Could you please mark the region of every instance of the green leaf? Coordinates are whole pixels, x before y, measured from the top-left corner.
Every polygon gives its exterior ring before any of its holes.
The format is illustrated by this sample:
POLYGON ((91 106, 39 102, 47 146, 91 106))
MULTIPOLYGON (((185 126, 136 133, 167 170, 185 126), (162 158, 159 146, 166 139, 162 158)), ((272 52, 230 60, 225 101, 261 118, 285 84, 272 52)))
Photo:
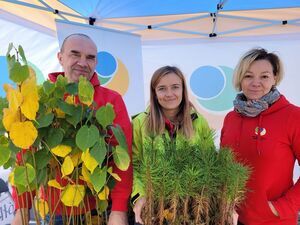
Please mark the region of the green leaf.
POLYGON ((65 89, 65 87, 68 83, 68 82, 67 78, 61 75, 59 75, 56 80, 55 85, 56 87, 65 89))
POLYGON ((16 61, 16 59, 15 55, 9 56, 11 55, 7 55, 6 58, 8 66, 8 70, 10 70, 12 68, 16 61))
POLYGON ((18 48, 19 55, 21 56, 23 62, 27 65, 28 64, 26 59, 24 51, 21 45, 19 45, 18 48))
POLYGON ((37 128, 40 128, 47 127, 52 123, 54 116, 54 114, 53 113, 49 113, 45 115, 40 115, 39 117, 36 121, 38 125, 37 128))
POLYGON ((2 134, 6 133, 6 129, 4 128, 2 120, 3 120, 3 116, 1 114, 0 119, 0 134, 2 134))
POLYGON ((13 167, 13 165, 14 167, 16 163, 16 159, 15 158, 17 157, 10 157, 10 158, 3 166, 4 169, 9 169, 13 167))
POLYGON ((28 191, 28 189, 24 186, 19 184, 19 185, 16 186, 18 195, 24 194, 23 193, 28 191))
POLYGON ((0 97, 0 114, 3 114, 3 110, 4 108, 8 108, 8 102, 6 98, 0 97))
POLYGON ((46 94, 44 89, 43 86, 42 86, 38 88, 39 102, 40 103, 39 110, 40 108, 40 107, 45 105, 46 102, 47 104, 49 100, 49 96, 46 94))
POLYGON ((47 176, 47 167, 44 168, 37 171, 37 183, 40 185, 45 185, 47 182, 47 178, 46 180, 47 176))
POLYGON ((89 109, 91 108, 86 108, 88 109, 85 109, 86 115, 85 113, 86 117, 86 121, 91 121, 92 117, 93 119, 94 114, 94 110, 89 109))
POLYGON ((62 101, 61 100, 54 97, 50 98, 49 98, 47 102, 48 103, 46 103, 49 108, 54 108, 58 107, 58 101, 62 101))
POLYGON ((107 106, 103 106, 98 109, 96 113, 96 117, 97 121, 101 124, 102 128, 106 129, 107 126, 112 124, 114 119, 115 119, 115 113, 112 104, 109 103, 105 105, 107 106))
MULTIPOLYGON (((67 103, 65 101, 59 100, 58 100, 57 104, 60 109, 65 113, 72 116, 73 115, 75 110, 75 106, 67 103)), ((78 113, 78 109, 77 111, 74 113, 78 113)))
POLYGON ((99 138, 99 132, 96 126, 95 125, 91 125, 89 128, 87 125, 83 125, 78 131, 76 135, 76 145, 83 151, 84 151, 88 148, 92 147, 96 142, 99 138))
POLYGON ((93 101, 94 93, 94 89, 91 83, 85 77, 81 76, 80 76, 79 80, 78 91, 78 95, 81 103, 83 103, 87 105, 91 105, 93 101))
POLYGON ((9 43, 8 49, 6 55, 6 56, 10 56, 9 55, 13 47, 13 43, 9 43))
POLYGON ((112 175, 109 180, 108 178, 108 181, 106 185, 108 186, 111 191, 115 186, 116 182, 116 180, 114 179, 112 179, 112 175))
POLYGON ((105 167, 101 169, 98 166, 91 175, 90 178, 94 188, 97 193, 103 188, 106 181, 107 172, 107 168, 105 167))
POLYGON ((9 159, 11 154, 11 150, 6 146, 0 145, 0 166, 3 166, 9 159))
POLYGON ((38 115, 42 114, 46 114, 46 110, 47 110, 45 105, 43 103, 39 102, 39 104, 38 115))
POLYGON ((65 88, 63 87, 56 87, 54 91, 54 97, 57 98, 62 99, 64 96, 65 92, 65 88))
POLYGON ((45 139, 47 140, 45 140, 50 149, 55 147, 62 142, 62 140, 64 135, 62 130, 58 128, 50 128, 50 129, 45 139))
POLYGON ((99 213, 101 213, 105 212, 108 206, 108 201, 106 200, 99 200, 98 203, 98 209, 99 213))
POLYGON ((9 139, 7 137, 3 135, 1 135, 0 138, 0 145, 3 146, 8 147, 9 143, 9 139))
POLYGON ((12 152, 16 154, 17 153, 22 149, 20 148, 19 148, 13 144, 13 143, 10 139, 9 143, 9 147, 12 152))
POLYGON ((15 170, 14 171, 14 180, 15 184, 24 186, 28 186, 35 178, 36 177, 35 170, 30 164, 26 164, 26 166, 16 166, 15 170))
POLYGON ((77 150, 78 148, 77 149, 76 144, 74 138, 67 138, 63 139, 63 140, 61 144, 64 145, 71 146, 73 150, 72 151, 74 154, 74 148, 76 147, 77 150))
POLYGON ((95 159, 98 163, 100 165, 102 164, 107 154, 107 151, 105 141, 103 138, 100 138, 99 141, 97 141, 95 145, 91 148, 90 152, 91 156, 95 158, 95 159))
POLYGON ((77 95, 78 93, 78 83, 68 83, 66 87, 67 94, 68 93, 71 95, 77 95))
POLYGON ((3 110, 4 108, 8 108, 8 103, 6 98, 0 97, 0 131, 1 133, 5 133, 6 129, 4 128, 2 120, 3 120, 3 110))
POLYGON ((49 162, 51 158, 51 153, 50 155, 49 151, 44 148, 44 149, 38 151, 34 153, 35 160, 36 166, 37 169, 40 170, 46 167, 49 162))
POLYGON ((24 161, 27 165, 28 164, 34 165, 33 155, 32 155, 31 151, 26 151, 23 155, 24 161))
POLYGON ((44 82, 43 85, 43 89, 45 94, 49 96, 49 95, 53 93, 55 89, 55 84, 48 80, 44 82))
POLYGON ((115 126, 117 127, 112 126, 110 127, 113 132, 114 135, 118 142, 120 146, 126 150, 128 149, 128 148, 125 135, 124 134, 121 127, 118 125, 115 126))
POLYGON ((43 138, 47 135, 49 128, 50 127, 45 127, 43 128, 39 128, 38 132, 38 136, 35 141, 33 145, 34 146, 39 148, 40 145, 43 138))
POLYGON ((79 107, 75 107, 74 106, 72 115, 66 115, 66 120, 76 128, 77 124, 82 120, 82 111, 80 107, 78 106, 79 107))
POLYGON ((27 79, 29 76, 29 67, 27 65, 23 65, 23 66, 18 62, 14 62, 11 68, 9 68, 9 76, 12 81, 16 83, 20 83, 27 79))
POLYGON ((114 148, 113 149, 113 158, 116 165, 120 170, 125 171, 128 169, 130 161, 130 158, 128 153, 126 149, 125 149, 119 145, 114 148))

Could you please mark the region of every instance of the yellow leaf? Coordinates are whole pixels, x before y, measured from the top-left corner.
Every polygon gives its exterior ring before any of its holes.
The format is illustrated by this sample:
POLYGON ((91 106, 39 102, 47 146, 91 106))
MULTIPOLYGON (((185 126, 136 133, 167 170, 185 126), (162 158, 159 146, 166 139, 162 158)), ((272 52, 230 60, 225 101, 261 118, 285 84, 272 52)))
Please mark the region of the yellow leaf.
POLYGON ((10 131, 11 125, 16 122, 20 122, 20 111, 18 110, 14 110, 10 108, 4 108, 3 111, 3 121, 2 119, 3 125, 7 131, 10 131))
POLYGON ((21 88, 21 93, 23 97, 23 102, 21 106, 21 110, 25 117, 31 120, 34 120, 39 107, 39 103, 38 102, 39 98, 38 93, 38 89, 36 84, 36 80, 35 76, 31 76, 22 83, 21 88))
POLYGON ((109 167, 107 171, 108 173, 118 181, 121 181, 121 179, 117 173, 113 173, 112 168, 113 167, 109 167))
POLYGON ((65 118, 65 114, 61 109, 57 108, 55 108, 54 111, 56 113, 56 117, 59 118, 65 118))
POLYGON ((13 186, 15 186, 14 177, 14 170, 9 174, 8 179, 9 183, 13 186))
POLYGON ((80 176, 81 180, 85 181, 87 185, 90 189, 91 190, 93 191, 94 189, 90 179, 91 174, 89 172, 85 165, 83 163, 81 174, 82 172, 82 176, 80 176))
POLYGON ((61 167, 62 177, 66 176, 72 173, 74 169, 73 161, 72 160, 70 156, 66 156, 68 157, 65 157, 64 161, 61 167))
POLYGON ((27 121, 23 122, 16 122, 11 125, 9 134, 11 139, 15 146, 25 149, 27 149, 33 144, 36 139, 38 134, 37 129, 36 129, 31 121, 27 121))
POLYGON ((45 219, 45 217, 49 212, 49 207, 47 202, 42 199, 36 199, 35 202, 35 206, 38 212, 42 219, 45 219))
POLYGON ((109 195, 109 191, 110 191, 108 187, 108 186, 105 185, 102 191, 98 194, 98 198, 101 200, 107 200, 109 195))
POLYGON ((66 97, 65 102, 69 104, 76 105, 75 101, 75 97, 72 95, 70 95, 66 97))
POLYGON ((84 164, 82 167, 82 170, 83 180, 87 182, 91 183, 90 176, 90 174, 88 170, 84 164))
POLYGON ((72 155, 71 154, 71 158, 74 166, 75 167, 81 163, 81 153, 77 153, 72 155))
MULTIPOLYGON (((89 188, 92 192, 94 189, 92 183, 88 182, 86 182, 86 184, 89 188)), ((85 180, 85 178, 83 176, 79 176, 79 179, 83 180, 84 182, 85 180)))
POLYGON ((7 99, 9 104, 9 108, 15 110, 17 110, 19 108, 23 101, 23 98, 20 91, 14 89, 14 88, 7 84, 6 85, 5 83, 4 88, 7 94, 7 99))
POLYGON ((28 97, 24 97, 24 100, 21 106, 21 111, 24 115, 24 116, 30 120, 35 120, 37 111, 38 111, 39 107, 39 105, 38 98, 31 96, 26 96, 28 97))
POLYGON ((59 145, 51 149, 51 152, 56 155, 62 157, 64 157, 69 154, 72 150, 73 149, 69 146, 65 145, 59 145))
POLYGON ((78 207, 82 200, 83 200, 85 193, 85 187, 82 185, 68 185, 64 190, 62 194, 61 201, 62 201, 64 205, 69 206, 74 206, 78 207))
POLYGON ((171 221, 173 219, 174 215, 174 213, 167 209, 166 208, 163 212, 163 215, 166 220, 171 221))
POLYGON ((38 96, 38 90, 36 82, 36 77, 34 76, 29 76, 21 85, 21 93, 23 97, 26 96, 38 96))
POLYGON ((93 173, 94 169, 98 166, 98 162, 90 155, 89 150, 88 148, 84 153, 83 151, 81 158, 84 164, 91 173, 93 173))
POLYGON ((33 77, 34 76, 35 78, 36 74, 34 70, 31 66, 28 66, 29 70, 29 77, 33 77))
POLYGON ((65 188, 63 187, 54 179, 48 181, 48 186, 56 188, 62 190, 65 188))

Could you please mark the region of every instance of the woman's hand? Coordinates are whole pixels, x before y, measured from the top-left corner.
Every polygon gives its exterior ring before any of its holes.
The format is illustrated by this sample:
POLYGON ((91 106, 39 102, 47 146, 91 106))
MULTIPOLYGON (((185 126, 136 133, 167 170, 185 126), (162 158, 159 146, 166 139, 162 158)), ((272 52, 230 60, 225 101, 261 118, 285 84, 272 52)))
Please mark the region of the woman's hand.
POLYGON ((128 225, 128 221, 127 212, 119 211, 112 211, 109 217, 109 220, 108 225, 128 225))
POLYGON ((135 214, 135 222, 137 223, 144 224, 143 219, 142 221, 141 214, 143 209, 146 202, 146 198, 144 197, 140 197, 136 202, 133 208, 133 210, 135 214))
POLYGON ((29 220, 28 209, 17 209, 15 213, 15 215, 11 223, 11 225, 20 225, 22 224, 27 225, 29 224, 29 220), (23 221, 22 219, 23 217, 23 221))
POLYGON ((238 216, 239 216, 235 210, 233 210, 232 218, 233 220, 233 225, 237 225, 238 223, 238 216))
POLYGON ((272 202, 268 201, 268 204, 270 208, 274 215, 278 217, 279 215, 279 214, 273 205, 272 202))

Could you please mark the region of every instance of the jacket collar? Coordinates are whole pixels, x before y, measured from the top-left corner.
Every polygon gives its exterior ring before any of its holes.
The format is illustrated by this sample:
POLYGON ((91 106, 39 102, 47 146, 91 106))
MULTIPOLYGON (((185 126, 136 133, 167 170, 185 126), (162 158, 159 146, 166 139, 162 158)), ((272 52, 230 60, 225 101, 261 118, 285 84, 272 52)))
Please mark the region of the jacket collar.
MULTIPOLYGON (((63 72, 54 72, 49 74, 48 73, 48 77, 50 81, 55 82, 56 82, 58 76, 60 75, 65 76, 65 73, 63 72)), ((100 86, 100 82, 98 78, 98 76, 96 72, 95 71, 91 79, 90 80, 91 83, 94 87, 99 86, 100 86)))

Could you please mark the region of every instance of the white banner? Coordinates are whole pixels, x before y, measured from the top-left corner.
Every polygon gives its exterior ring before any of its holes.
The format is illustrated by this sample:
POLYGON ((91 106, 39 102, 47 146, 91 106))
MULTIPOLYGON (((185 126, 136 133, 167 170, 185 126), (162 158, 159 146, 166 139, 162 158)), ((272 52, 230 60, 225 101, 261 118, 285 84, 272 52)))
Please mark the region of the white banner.
POLYGON ((144 110, 145 105, 144 100, 144 89, 142 71, 142 64, 141 41, 140 36, 118 31, 74 23, 69 23, 58 20, 56 21, 57 31, 60 46, 65 37, 73 33, 82 33, 92 37, 98 48, 98 63, 96 70, 99 75, 101 84, 122 94, 128 110, 131 116, 144 110))
POLYGON ((16 24, 3 19, 0 16, 0 29, 1 33, 0 44, 0 77, 1 75, 0 84, 0 96, 4 97, 5 93, 3 89, 3 83, 11 83, 8 76, 8 71, 6 59, 6 54, 8 47, 9 43, 14 43, 15 46, 22 45, 26 54, 27 60, 31 66, 35 69, 37 77, 38 83, 42 83, 46 78, 48 73, 59 70, 59 65, 57 60, 56 55, 58 51, 58 45, 57 38, 47 34, 39 32, 33 29, 29 29, 25 27, 16 24))
MULTIPOLYGON (((232 39, 212 39, 204 41, 195 41, 187 44, 187 41, 175 42, 155 43, 155 45, 149 45, 143 46, 143 65, 145 77, 145 90, 149 90, 150 80, 153 73, 159 67, 166 65, 171 65, 178 66, 184 73, 186 77, 191 99, 200 112, 207 118, 211 126, 217 130, 221 128, 224 116, 232 109, 232 102, 235 97, 236 93, 232 85, 232 72, 240 57, 248 50, 255 47, 262 47, 279 55, 283 62, 285 70, 285 76, 278 90, 286 96, 288 100, 297 105, 300 105, 299 85, 300 83, 299 68, 300 34, 296 37, 290 38, 289 37, 279 38, 266 37, 260 40, 247 38, 232 39)), ((146 102, 149 102, 149 91, 145 92, 146 102)))

